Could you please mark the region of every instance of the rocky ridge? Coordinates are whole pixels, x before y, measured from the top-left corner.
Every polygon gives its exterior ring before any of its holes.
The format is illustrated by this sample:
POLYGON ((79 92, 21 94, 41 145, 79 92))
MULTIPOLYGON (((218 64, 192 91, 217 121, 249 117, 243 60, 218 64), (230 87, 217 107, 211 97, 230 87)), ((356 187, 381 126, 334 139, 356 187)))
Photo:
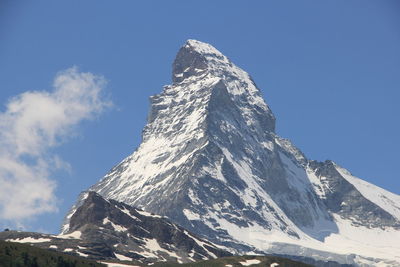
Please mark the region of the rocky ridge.
POLYGON ((84 192, 83 201, 70 220, 70 232, 62 235, 50 235, 35 233, 8 231, 0 233, 0 239, 7 241, 32 244, 41 248, 53 249, 62 252, 97 260, 110 260, 114 259, 147 263, 152 263, 162 261, 177 262, 181 263, 212 259, 232 255, 209 242, 201 239, 177 225, 160 216, 148 213, 125 204, 112 200, 106 200, 94 192, 84 192))

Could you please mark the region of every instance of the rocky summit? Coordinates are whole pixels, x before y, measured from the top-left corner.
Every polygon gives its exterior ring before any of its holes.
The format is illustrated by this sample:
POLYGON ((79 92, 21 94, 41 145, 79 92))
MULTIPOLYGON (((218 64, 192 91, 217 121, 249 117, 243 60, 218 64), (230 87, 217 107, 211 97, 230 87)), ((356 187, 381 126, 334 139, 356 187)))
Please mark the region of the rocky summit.
MULTIPOLYGON (((175 223, 210 241, 225 247, 234 253, 270 253, 309 257, 319 260, 332 260, 345 264, 398 266, 400 262, 400 196, 373 185, 358 178, 332 161, 318 162, 309 159, 288 140, 277 135, 275 131, 275 117, 253 80, 248 74, 211 45, 195 40, 188 40, 180 49, 173 63, 172 84, 164 87, 161 93, 150 98, 151 106, 147 124, 144 128, 142 142, 135 152, 116 166, 89 190, 94 191, 106 199, 119 201, 168 218, 175 223)), ((77 222, 73 219, 83 202, 81 197, 67 216, 62 230, 64 234, 73 231, 77 222)))

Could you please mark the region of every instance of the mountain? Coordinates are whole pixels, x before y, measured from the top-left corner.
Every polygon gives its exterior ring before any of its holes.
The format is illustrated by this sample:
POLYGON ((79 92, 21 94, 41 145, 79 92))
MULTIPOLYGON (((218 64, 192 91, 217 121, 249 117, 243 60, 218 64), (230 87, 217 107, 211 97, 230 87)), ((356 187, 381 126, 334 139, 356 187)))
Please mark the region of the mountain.
MULTIPOLYGON (((150 98, 151 108, 142 135, 142 142, 135 152, 116 166, 97 183, 90 188, 107 199, 114 199, 159 215, 168 217, 173 222, 215 243, 230 249, 234 253, 272 253, 310 257, 320 260, 334 260, 341 263, 361 265, 366 264, 372 265, 385 264, 400 265, 400 197, 353 176, 346 170, 331 161, 319 162, 310 160, 288 140, 278 136, 275 131, 275 117, 251 77, 211 45, 195 40, 188 40, 179 51, 173 63, 172 84, 164 87, 161 93, 150 98)), ((81 198, 67 216, 63 227, 63 233, 71 231, 72 217, 81 202, 81 198)))
POLYGON ((70 220, 70 231, 65 234, 56 236, 36 233, 5 231, 0 233, 0 240, 31 244, 41 248, 49 249, 97 260, 110 260, 114 259, 147 263, 153 263, 159 261, 182 262, 190 262, 217 258, 231 255, 231 254, 200 238, 162 217, 158 215, 151 214, 114 200, 107 200, 94 192, 85 192, 80 206, 74 213, 70 220))
POLYGON ((42 266, 49 267, 107 267, 142 267, 150 265, 156 267, 216 267, 251 266, 255 267, 262 266, 302 267, 309 267, 313 266, 296 261, 274 256, 244 256, 226 257, 215 259, 183 264, 170 262, 146 263, 134 263, 111 261, 98 262, 80 257, 69 255, 63 253, 57 252, 53 249, 49 250, 26 244, 22 244, 10 242, 0 241, 0 266, 13 266, 36 267, 42 266))

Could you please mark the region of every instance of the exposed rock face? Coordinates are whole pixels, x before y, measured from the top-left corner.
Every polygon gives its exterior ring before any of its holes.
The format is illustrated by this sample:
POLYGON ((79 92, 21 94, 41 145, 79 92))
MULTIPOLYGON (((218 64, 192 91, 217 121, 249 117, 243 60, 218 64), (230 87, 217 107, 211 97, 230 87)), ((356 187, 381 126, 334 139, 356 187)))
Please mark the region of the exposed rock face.
MULTIPOLYGON (((173 64, 172 85, 166 86, 161 93, 151 98, 151 108, 147 124, 143 131, 143 141, 135 152, 115 167, 99 182, 90 189, 109 199, 114 199, 169 218, 174 222, 216 243, 229 247, 238 252, 256 251, 266 253, 298 254, 323 258, 332 257, 343 263, 355 263, 359 260, 355 254, 371 257, 400 260, 400 247, 396 239, 400 240, 399 224, 400 218, 400 197, 360 180, 332 162, 320 163, 308 160, 291 142, 276 135, 274 116, 251 77, 212 46, 195 40, 189 40, 179 51, 173 64), (376 243, 375 239, 387 234, 390 250, 382 250, 383 244, 376 243), (368 231, 367 239, 359 233, 368 231)), ((67 218, 63 231, 68 232, 72 227, 67 218)), ((75 213, 73 208, 69 216, 75 213)))
POLYGON ((128 205, 112 200, 106 200, 94 192, 86 192, 81 205, 74 213, 70 220, 70 232, 57 236, 34 233, 26 233, 13 231, 0 233, 0 239, 18 242, 29 243, 44 248, 51 248, 61 251, 98 260, 116 259, 150 263, 159 261, 184 262, 212 259, 219 257, 232 255, 207 241, 201 239, 179 226, 170 222, 165 218, 136 209, 128 205))
POLYGON ((106 244, 114 249, 116 253, 132 259, 152 261, 169 261, 188 262, 215 258, 230 255, 230 254, 218 248, 214 245, 195 236, 179 226, 170 222, 165 218, 136 209, 123 203, 112 200, 106 200, 95 192, 89 192, 83 204, 79 207, 71 218, 70 223, 70 233, 77 231, 82 232, 82 238, 93 242, 106 244))
POLYGON ((315 173, 323 181, 321 189, 325 194, 324 202, 329 211, 338 214, 342 217, 351 220, 353 224, 373 228, 381 228, 392 227, 400 230, 400 222, 391 214, 383 209, 375 203, 365 197, 359 192, 355 186, 345 179, 338 169, 338 166, 332 161, 319 162, 311 161, 309 166, 315 173))

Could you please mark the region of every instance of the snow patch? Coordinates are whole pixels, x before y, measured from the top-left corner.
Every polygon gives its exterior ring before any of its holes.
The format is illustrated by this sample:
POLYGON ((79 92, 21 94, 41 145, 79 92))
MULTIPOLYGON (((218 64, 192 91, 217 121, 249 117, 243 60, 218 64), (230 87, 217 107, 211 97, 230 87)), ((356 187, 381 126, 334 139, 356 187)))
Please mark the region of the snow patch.
POLYGON ((132 261, 132 258, 125 256, 121 254, 114 253, 114 254, 116 257, 117 258, 122 261, 132 261))
POLYGON ((88 257, 89 255, 79 251, 75 251, 79 256, 84 257, 88 257))
POLYGON ((187 209, 183 209, 183 212, 187 219, 190 220, 199 220, 201 219, 199 215, 187 209))
POLYGON ((104 264, 108 267, 141 267, 136 265, 131 265, 118 263, 114 263, 108 262, 100 261, 98 262, 104 264))
POLYGON ((250 266, 252 265, 261 263, 261 261, 256 259, 250 259, 248 260, 247 260, 243 262, 239 262, 241 265, 246 266, 250 266))
POLYGON ((82 233, 79 231, 75 231, 69 234, 63 234, 56 236, 57 238, 66 239, 81 239, 81 237, 82 233))
POLYGON ((145 211, 137 210, 138 213, 144 216, 149 217, 159 218, 163 218, 162 216, 153 214, 150 213, 145 211))
POLYGON ((177 255, 174 251, 170 251, 161 247, 156 239, 144 239, 145 245, 142 246, 144 250, 143 252, 140 252, 140 254, 146 257, 153 258, 158 258, 158 259, 162 258, 161 261, 165 261, 167 260, 163 258, 160 253, 165 253, 171 257, 176 258, 178 262, 182 262, 182 261, 181 257, 177 255))
POLYGON ((130 213, 130 211, 125 208, 124 209, 120 209, 121 211, 122 212, 126 214, 132 218, 133 219, 137 221, 142 221, 140 219, 134 216, 130 213))
POLYGON ((261 146, 271 151, 275 150, 274 149, 274 146, 273 142, 269 141, 265 141, 267 142, 261 142, 261 146))
POLYGON ((25 237, 27 238, 17 239, 9 239, 5 240, 5 241, 21 243, 38 243, 49 242, 52 240, 48 238, 37 238, 37 239, 30 237, 25 237))
POLYGON ((201 247, 206 251, 208 252, 209 256, 210 256, 215 259, 216 258, 218 257, 212 252, 207 249, 205 245, 209 246, 210 248, 210 244, 208 244, 198 239, 185 230, 184 233, 190 237, 201 247))

